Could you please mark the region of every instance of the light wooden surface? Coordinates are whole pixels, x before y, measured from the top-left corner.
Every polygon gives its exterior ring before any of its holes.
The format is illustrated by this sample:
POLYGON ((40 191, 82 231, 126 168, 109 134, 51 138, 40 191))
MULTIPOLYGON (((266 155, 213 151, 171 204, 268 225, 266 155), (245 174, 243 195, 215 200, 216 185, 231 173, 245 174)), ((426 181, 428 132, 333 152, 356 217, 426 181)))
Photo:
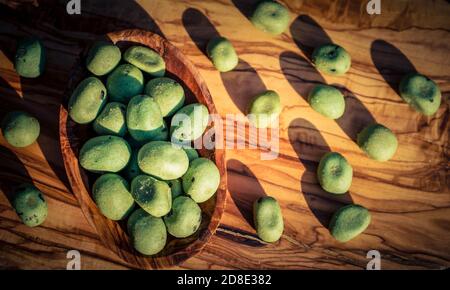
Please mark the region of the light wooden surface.
POLYGON ((219 229, 201 253, 180 265, 184 269, 263 268, 347 268, 354 269, 365 268, 368 261, 365 254, 372 249, 380 251, 382 269, 441 268, 450 266, 450 239, 449 144, 448 140, 449 120, 448 96, 450 91, 449 25, 450 5, 445 1, 382 1, 382 15, 367 16, 364 0, 330 1, 286 1, 291 10, 292 25, 284 35, 272 37, 255 29, 245 17, 249 1, 128 1, 113 0, 106 5, 100 1, 83 1, 82 16, 68 16, 63 5, 53 5, 51 1, 40 1, 40 9, 24 7, 14 10, 0 9, 0 114, 15 109, 24 109, 36 115, 41 123, 42 133, 37 143, 25 149, 11 149, 0 136, 0 177, 1 185, 0 204, 0 267, 5 268, 66 268, 68 249, 78 249, 82 256, 82 267, 86 269, 121 269, 130 267, 104 246, 93 228, 89 225, 68 186, 58 142, 58 115, 69 72, 85 42, 102 33, 134 27, 159 31, 194 62, 207 84, 219 113, 224 117, 228 113, 238 113, 252 95, 265 88, 275 90, 280 94, 283 106, 280 122, 279 158, 261 162, 259 149, 227 149, 229 199, 219 229), (438 82, 445 98, 438 113, 432 117, 424 117, 411 110, 395 92, 395 83, 407 70, 417 70, 438 82), (337 201, 319 189, 314 173, 317 162, 326 150, 339 151, 354 167, 354 179, 349 195, 337 201), (12 184, 31 179, 44 192, 49 204, 49 217, 39 228, 27 228, 19 222, 8 200, 12 184), (373 120, 382 123, 397 133, 400 147, 393 160, 386 163, 375 162, 365 157, 352 140, 359 127, 373 120), (48 48, 48 65, 46 73, 38 80, 21 80, 14 71, 10 59, 18 36, 38 34, 48 48), (249 221, 252 201, 263 193, 276 197, 281 205, 285 221, 285 231, 279 243, 265 244, 258 239, 249 221), (372 223, 363 235, 345 244, 334 242, 325 226, 334 209, 351 201, 367 207, 372 212, 372 223), (306 59, 311 46, 330 40, 344 46, 353 57, 353 66, 344 77, 320 76, 306 59), (304 99, 312 85, 323 81, 341 86, 347 97, 347 109, 344 119, 337 122, 323 118, 312 110, 304 99), (222 75, 215 71, 203 52, 206 41, 217 33, 232 41, 241 60, 237 71, 222 75))

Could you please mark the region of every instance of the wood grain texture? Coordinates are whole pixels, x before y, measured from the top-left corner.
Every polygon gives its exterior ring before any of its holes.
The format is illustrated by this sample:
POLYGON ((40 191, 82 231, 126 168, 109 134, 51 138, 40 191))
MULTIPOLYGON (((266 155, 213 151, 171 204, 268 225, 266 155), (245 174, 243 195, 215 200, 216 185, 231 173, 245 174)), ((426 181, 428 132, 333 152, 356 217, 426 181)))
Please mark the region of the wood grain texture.
POLYGON ((246 17, 253 1, 125 1, 113 0, 107 6, 101 1, 84 1, 82 16, 67 16, 64 5, 56 5, 51 1, 39 1, 39 8, 0 9, 0 82, 1 115, 12 109, 23 108, 37 115, 44 129, 37 143, 25 149, 13 149, 1 138, 1 189, 6 195, 0 195, 0 265, 4 268, 64 268, 67 262, 65 254, 69 249, 81 250, 83 269, 132 267, 104 246, 94 228, 89 225, 69 188, 58 144, 58 115, 71 69, 84 47, 98 35, 127 28, 140 28, 159 31, 194 63, 205 80, 219 114, 238 113, 257 90, 272 89, 280 93, 283 109, 280 119, 279 158, 261 162, 260 155, 263 149, 228 149, 226 153, 228 170, 228 203, 219 228, 201 253, 176 267, 186 269, 245 269, 250 268, 323 269, 364 269, 367 263, 366 253, 371 249, 380 250, 383 269, 438 269, 450 266, 449 115, 450 75, 449 42, 449 4, 445 1, 383 1, 382 15, 370 16, 365 13, 363 0, 321 1, 284 1, 291 10, 292 21, 289 30, 275 38, 255 29, 246 17), (410 109, 396 93, 396 84, 404 72, 417 70, 438 82, 444 97, 443 104, 433 117, 424 117, 410 109), (49 204, 49 217, 42 227, 29 229, 20 224, 7 199, 11 181, 32 180, 44 192, 49 204), (318 160, 328 149, 342 153, 353 166, 355 174, 349 197, 335 200, 321 190, 314 173, 318 160), (37 82, 20 79, 14 71, 10 60, 18 37, 31 34, 40 35, 49 51, 47 72, 37 82), (391 161, 382 164, 366 158, 352 139, 360 126, 373 120, 382 123, 393 130, 399 138, 399 150, 391 161), (258 239, 250 219, 250 205, 255 198, 264 194, 276 197, 280 202, 285 220, 285 231, 279 243, 265 244, 258 239), (363 205, 371 211, 373 221, 364 234, 345 244, 335 242, 324 225, 335 209, 350 202, 363 205), (330 40, 344 46, 352 56, 353 64, 348 74, 339 78, 322 75, 309 63, 308 53, 315 45, 330 40), (309 107, 305 99, 310 88, 319 81, 338 85, 346 95, 347 108, 345 117, 337 122, 323 118, 309 107), (204 54, 205 43, 217 33, 231 40, 240 58, 238 70, 229 74, 218 73, 204 54))
MULTIPOLYGON (((93 175, 81 168, 78 161, 78 155, 81 147, 93 134, 90 124, 83 126, 75 123, 69 118, 67 108, 69 97, 79 83, 85 78, 90 75, 85 68, 85 61, 89 47, 86 47, 80 58, 71 71, 65 100, 61 106, 59 120, 61 150, 68 178, 73 192, 76 197, 85 216, 98 232, 102 242, 122 259, 136 268, 157 269, 170 267, 178 264, 200 252, 215 232, 225 209, 226 193, 226 173, 224 149, 220 148, 209 150, 203 147, 198 149, 200 156, 210 159, 216 164, 221 178, 218 189, 213 197, 200 205, 202 212, 202 221, 199 228, 194 235, 183 239, 169 238, 164 249, 156 255, 149 257, 140 254, 134 250, 126 231, 124 222, 116 222, 108 219, 100 211, 93 200, 91 194, 91 189, 98 175, 93 175)), ((144 30, 131 29, 110 33, 104 36, 119 47, 123 53, 131 45, 140 45, 149 47, 159 53, 166 63, 166 75, 175 79, 183 86, 186 97, 186 104, 193 103, 203 103, 211 114, 217 114, 213 101, 204 81, 195 67, 180 51, 159 35, 144 30)), ((215 131, 215 140, 222 140, 223 136, 221 131, 215 131)), ((215 123, 211 123, 206 131, 213 127, 215 123)))

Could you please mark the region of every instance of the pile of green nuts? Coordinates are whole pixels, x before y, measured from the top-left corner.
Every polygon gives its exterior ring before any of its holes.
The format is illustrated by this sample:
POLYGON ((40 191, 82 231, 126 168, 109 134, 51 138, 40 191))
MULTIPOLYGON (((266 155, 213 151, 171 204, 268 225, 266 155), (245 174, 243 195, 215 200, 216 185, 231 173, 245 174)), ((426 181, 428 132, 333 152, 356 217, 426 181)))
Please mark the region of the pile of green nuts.
POLYGON ((79 164, 86 170, 99 175, 92 187, 92 196, 101 213, 106 217, 116 221, 128 218, 127 227, 134 248, 143 255, 155 255, 165 247, 168 234, 176 238, 186 238, 197 232, 202 222, 202 211, 198 204, 209 200, 218 189, 221 177, 215 163, 208 159, 200 157, 197 151, 190 146, 194 140, 202 136, 208 124, 209 114, 207 107, 199 103, 185 104, 185 92, 183 86, 174 79, 167 77, 164 59, 155 51, 145 46, 131 46, 122 54, 119 48, 114 43, 99 41, 91 47, 86 60, 86 67, 92 75, 82 80, 74 90, 69 100, 68 110, 70 118, 78 124, 91 124, 94 132, 98 135, 86 141, 79 151, 79 164))

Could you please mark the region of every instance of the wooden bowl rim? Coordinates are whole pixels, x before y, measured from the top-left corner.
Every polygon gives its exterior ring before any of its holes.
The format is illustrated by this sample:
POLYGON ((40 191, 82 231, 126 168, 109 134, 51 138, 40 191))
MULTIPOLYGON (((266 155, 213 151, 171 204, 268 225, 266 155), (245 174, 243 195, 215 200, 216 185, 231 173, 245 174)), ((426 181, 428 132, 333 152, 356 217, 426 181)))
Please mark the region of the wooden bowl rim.
MULTIPOLYGON (((109 243, 101 229, 98 228, 93 215, 95 214, 83 200, 83 196, 87 196, 91 199, 89 191, 84 184, 79 165, 77 155, 74 151, 70 143, 69 135, 67 124, 69 117, 68 112, 65 105, 72 92, 74 84, 76 76, 76 71, 84 64, 82 52, 72 68, 69 76, 67 88, 64 94, 64 102, 60 105, 59 122, 60 145, 67 176, 72 190, 79 203, 83 213, 90 225, 96 229, 103 243, 111 250, 127 263, 135 266, 153 269, 163 268, 175 266, 200 252, 208 242, 218 227, 226 205, 226 192, 227 176, 225 162, 225 150, 214 148, 214 159, 221 175, 221 181, 218 189, 215 195, 215 207, 207 228, 204 228, 196 240, 189 244, 183 249, 164 256, 153 257, 140 255, 137 253, 123 251, 119 245, 109 243), (78 185, 83 183, 83 187, 78 185)), ((149 39, 152 38, 161 44, 159 53, 164 57, 165 50, 171 50, 183 64, 192 75, 199 88, 200 92, 204 98, 210 114, 217 114, 217 112, 206 84, 195 66, 179 49, 174 46, 167 40, 156 34, 149 31, 138 29, 127 29, 106 34, 114 43, 122 41, 138 42, 145 46, 151 47, 149 45, 140 41, 135 41, 137 37, 149 39)), ((223 132, 216 132, 216 140, 223 137, 223 132)), ((195 96, 198 101, 202 101, 195 96)), ((107 219, 103 215, 102 218, 107 219)))

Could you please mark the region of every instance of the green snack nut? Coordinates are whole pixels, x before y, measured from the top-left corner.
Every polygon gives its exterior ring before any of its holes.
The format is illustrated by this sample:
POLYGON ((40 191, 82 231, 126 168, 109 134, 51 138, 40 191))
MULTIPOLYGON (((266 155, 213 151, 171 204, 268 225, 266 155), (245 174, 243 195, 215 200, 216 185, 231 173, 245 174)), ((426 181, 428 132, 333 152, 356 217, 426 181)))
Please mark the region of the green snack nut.
POLYGON ((131 153, 131 149, 128 143, 123 138, 115 136, 106 135, 104 136, 100 136, 89 139, 82 147, 79 154, 79 163, 86 170, 94 172, 117 172, 123 169, 129 161, 131 153))
POLYGON ((131 193, 136 203, 140 205, 144 210, 153 216, 158 217, 166 215, 170 210, 172 205, 172 201, 171 190, 167 183, 163 181, 158 180, 150 176, 146 175, 138 175, 132 180, 131 187, 131 193))
POLYGON ((154 77, 160 77, 164 76, 166 66, 163 58, 155 51, 147 47, 139 46, 132 46, 126 50, 124 56, 124 60, 135 66, 154 77))
POLYGON ((103 41, 98 41, 92 46, 88 54, 86 61, 86 66, 88 70, 92 73, 97 76, 102 76, 107 74, 111 72, 117 65, 120 61, 121 57, 121 53, 119 48, 115 45, 111 43, 103 41))
POLYGON ((129 133, 136 141, 145 142, 153 140, 160 135, 164 128, 163 118, 158 104, 151 97, 144 95, 137 95, 131 99, 128 105, 126 116, 127 125, 129 133))
POLYGON ((164 221, 166 225, 168 232, 173 236, 177 238, 185 238, 195 233, 199 229, 201 222, 202 216, 201 210, 197 203, 190 198, 185 196, 181 196, 174 199, 172 209, 168 215, 164 217, 164 221))
POLYGON ((167 233, 166 228, 164 222, 162 218, 152 216, 141 209, 138 209, 131 215, 128 221, 127 227, 129 231, 131 237, 131 241, 135 249, 142 254, 147 255, 152 255, 156 254, 162 250, 165 246, 167 238, 167 233))
POLYGON ((104 85, 98 78, 94 77, 89 77, 80 82, 80 83, 75 89, 72 94, 69 100, 68 107, 69 114, 72 120, 79 124, 86 124, 92 122, 97 116, 102 109, 106 102, 107 98, 107 91, 104 85))
POLYGON ((129 190, 129 185, 127 181, 119 175, 111 173, 107 173, 99 177, 94 183, 92 191, 93 199, 103 215, 112 220, 122 220, 134 209, 134 200, 129 190))
POLYGON ((122 137, 126 134, 127 130, 126 125, 126 107, 124 104, 117 102, 112 102, 106 104, 104 108, 95 120, 93 124, 93 128, 96 133, 100 135, 116 135, 122 137))
POLYGON ((172 199, 174 199, 179 196, 184 194, 182 187, 182 183, 180 179, 175 179, 173 180, 168 180, 167 183, 171 189, 172 199))
POLYGON ((310 93, 308 97, 308 101, 312 108, 317 112, 328 118, 333 119, 337 119, 341 117, 344 113, 345 109, 345 102, 344 97, 340 90, 332 86, 320 84, 314 87, 310 93))
POLYGON ((417 73, 413 73, 405 76, 400 83, 399 88, 400 96, 412 107, 417 111, 425 115, 429 116, 435 114, 439 107, 441 103, 441 92, 438 86, 434 81, 423 75, 417 73))
POLYGON ((358 134, 357 139, 357 143, 362 150, 371 158, 378 161, 386 161, 392 158, 396 151, 398 146, 398 142, 396 136, 391 130, 384 126, 380 124, 371 124, 364 129, 358 134))
POLYGON ((278 241, 282 235, 284 228, 284 224, 281 209, 276 199, 272 197, 262 197, 254 202, 253 207, 253 215, 254 223, 256 230, 257 234, 263 241, 272 243, 278 241))
POLYGON ((25 147, 30 145, 36 141, 39 136, 40 132, 40 125, 38 120, 29 114, 25 112, 21 111, 13 111, 6 114, 3 120, 1 126, 3 135, 7 142, 11 145, 15 147, 25 147))
POLYGON ((350 68, 351 64, 351 57, 345 49, 338 45, 334 44, 327 44, 316 48, 312 55, 312 61, 318 70, 326 74, 332 75, 336 75, 336 76, 345 74, 350 68))
POLYGON ((193 103, 182 108, 173 116, 170 130, 171 134, 171 141, 175 143, 183 143, 192 141, 202 136, 203 132, 205 131, 208 124, 209 118, 209 113, 207 108, 205 105, 198 103, 193 103))
POLYGON ((272 124, 281 112, 281 104, 279 95, 274 91, 269 90, 254 97, 249 106, 248 110, 248 118, 251 124, 257 128, 266 128, 272 125, 272 124))
POLYGON ((16 189, 14 198, 12 204, 16 212, 22 221, 26 226, 33 227, 37 226, 43 223, 47 217, 48 211, 48 207, 46 202, 41 192, 37 188, 32 185, 28 184, 22 184, 16 189))
POLYGON ((170 78, 164 77, 151 79, 147 84, 145 88, 145 94, 153 98, 159 106, 163 117, 171 116, 178 110, 183 106, 185 99, 184 89, 179 83, 174 80, 170 78))
POLYGON ((351 185, 352 181, 353 174, 353 170, 351 166, 347 161, 341 154, 334 152, 329 152, 324 155, 321 159, 317 171, 317 176, 320 184, 322 188, 326 191, 330 193, 337 194, 343 194, 347 192, 351 185))
POLYGON ((139 167, 138 164, 137 159, 138 151, 140 150, 134 149, 133 150, 130 159, 127 165, 123 170, 123 175, 130 181, 132 181, 134 178, 135 177, 141 174, 142 174, 142 172, 139 167))
POLYGON ((17 73, 22 77, 31 78, 35 78, 40 76, 43 72, 45 68, 46 60, 46 50, 41 41, 35 37, 29 37, 25 38, 19 42, 15 56, 15 61, 14 66, 17 73))
POLYGON ((250 19, 254 26, 263 31, 269 33, 273 35, 278 35, 284 32, 287 28, 289 24, 290 18, 288 9, 278 2, 269 0, 265 0, 260 2, 256 7, 250 19))
POLYGON ((195 159, 199 158, 199 155, 196 149, 189 147, 183 147, 183 149, 186 153, 188 157, 189 161, 190 162, 195 159))
POLYGON ((130 64, 122 64, 115 68, 112 72, 108 77, 106 86, 108 90, 109 95, 112 101, 121 102, 127 104, 131 98, 142 93, 144 86, 144 78, 142 72, 136 67, 130 64))
POLYGON ((217 167, 211 160, 204 158, 197 158, 190 163, 189 168, 182 178, 182 181, 184 192, 192 198, 196 203, 201 203, 207 200, 212 197, 217 190, 219 186, 220 182, 220 175, 219 171, 217 167))
POLYGON ((159 179, 166 180, 170 180, 179 178, 185 174, 189 165, 189 160, 184 150, 175 146, 172 143, 164 141, 152 141, 143 146, 139 151, 138 156, 138 164, 141 170, 145 173, 153 176, 159 179))
POLYGON ((370 212, 365 208, 359 205, 352 204, 343 207, 338 210, 333 216, 330 223, 329 228, 331 235, 337 240, 341 242, 346 242, 354 238, 363 232, 368 226, 370 224, 371 218, 370 212))
POLYGON ((233 46, 229 40, 225 38, 221 37, 217 37, 210 40, 207 46, 207 54, 210 59, 217 70, 221 72, 227 72, 232 70, 238 65, 239 59, 233 46))

